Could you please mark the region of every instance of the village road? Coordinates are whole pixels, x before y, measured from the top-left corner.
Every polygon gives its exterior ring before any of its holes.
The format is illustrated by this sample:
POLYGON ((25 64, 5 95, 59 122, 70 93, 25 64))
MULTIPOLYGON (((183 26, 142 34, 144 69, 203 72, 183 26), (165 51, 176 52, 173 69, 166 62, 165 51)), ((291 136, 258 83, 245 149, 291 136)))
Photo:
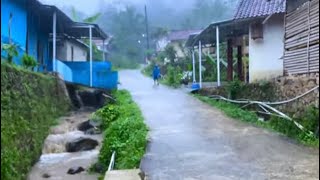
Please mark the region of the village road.
POLYGON ((151 180, 265 180, 269 179, 298 180, 314 180, 319 179, 319 154, 318 150, 310 149, 297 144, 278 134, 226 117, 222 112, 203 103, 188 94, 182 90, 175 90, 164 86, 154 87, 152 80, 142 75, 139 71, 133 70, 120 71, 120 76, 121 88, 125 88, 131 92, 134 99, 138 104, 142 110, 146 123, 150 129, 149 135, 150 140, 146 154, 141 164, 141 168, 151 180))

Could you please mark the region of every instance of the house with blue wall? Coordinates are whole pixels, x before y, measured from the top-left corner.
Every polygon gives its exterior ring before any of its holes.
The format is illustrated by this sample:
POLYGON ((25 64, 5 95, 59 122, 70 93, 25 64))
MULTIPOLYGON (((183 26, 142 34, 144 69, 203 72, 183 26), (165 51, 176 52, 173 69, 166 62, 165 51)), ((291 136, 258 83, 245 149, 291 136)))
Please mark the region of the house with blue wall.
MULTIPOLYGON (((66 81, 87 86, 100 88, 113 89, 117 87, 118 80, 118 76, 117 72, 112 72, 110 68, 111 63, 107 61, 103 62, 95 62, 90 55, 90 62, 67 62, 67 59, 56 59, 61 52, 57 51, 57 41, 65 41, 64 37, 71 37, 81 43, 81 38, 86 38, 91 40, 100 39, 104 40, 109 38, 107 34, 106 34, 95 24, 75 22, 55 6, 45 5, 36 0, 1 0, 1 44, 6 43, 13 43, 18 46, 19 56, 14 58, 14 63, 20 65, 22 64, 21 59, 22 55, 25 53, 35 58, 38 63, 37 71, 53 71, 58 73, 66 81)), ((5 56, 5 52, 2 51, 0 55, 5 56)))

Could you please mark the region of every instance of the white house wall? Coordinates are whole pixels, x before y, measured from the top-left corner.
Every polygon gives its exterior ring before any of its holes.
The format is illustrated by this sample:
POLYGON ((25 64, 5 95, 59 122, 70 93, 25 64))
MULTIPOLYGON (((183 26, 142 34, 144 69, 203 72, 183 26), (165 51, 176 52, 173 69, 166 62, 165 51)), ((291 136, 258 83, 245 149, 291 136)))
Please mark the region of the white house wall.
POLYGON ((87 61, 87 49, 80 45, 71 41, 64 41, 63 46, 58 46, 57 49, 57 57, 59 60, 66 61, 72 61, 72 52, 71 48, 73 47, 74 51, 74 56, 73 61, 76 62, 87 61))
POLYGON ((284 15, 277 15, 270 18, 264 26, 263 30, 264 35, 263 39, 255 40, 251 39, 251 27, 249 34, 249 82, 255 82, 261 80, 268 80, 275 77, 283 75, 283 61, 281 58, 284 52, 284 45, 283 41, 284 35, 284 15))

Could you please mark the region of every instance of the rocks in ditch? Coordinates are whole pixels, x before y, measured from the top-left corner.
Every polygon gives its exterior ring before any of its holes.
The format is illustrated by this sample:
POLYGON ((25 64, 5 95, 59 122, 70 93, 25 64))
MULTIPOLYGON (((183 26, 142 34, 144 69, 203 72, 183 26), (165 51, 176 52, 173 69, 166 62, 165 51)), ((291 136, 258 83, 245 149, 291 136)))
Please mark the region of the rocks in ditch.
POLYGON ((85 134, 92 135, 100 134, 102 133, 100 129, 99 129, 101 125, 101 123, 90 120, 89 120, 87 121, 86 121, 78 125, 78 129, 79 131, 83 131, 85 134))
POLYGON ((46 173, 45 173, 41 176, 44 178, 50 178, 52 176, 50 174, 46 173))
POLYGON ((101 123, 90 120, 89 120, 87 121, 86 121, 78 125, 78 130, 81 131, 85 132, 92 129, 98 129, 96 128, 101 126, 101 123))
POLYGON ((94 128, 94 127, 90 120, 89 120, 87 121, 86 121, 78 125, 78 130, 81 131, 85 132, 86 131, 89 129, 94 128))
POLYGON ((85 131, 85 134, 89 135, 93 135, 102 134, 101 130, 96 128, 90 128, 92 129, 87 129, 89 130, 85 131))
POLYGON ((68 170, 67 173, 72 175, 80 173, 86 170, 82 167, 80 166, 78 167, 73 167, 68 170))
POLYGON ((95 149, 98 144, 100 144, 96 140, 88 138, 81 137, 71 142, 68 142, 66 145, 66 151, 68 152, 72 152, 87 151, 95 149))
POLYGON ((86 106, 98 108, 100 108, 105 105, 106 100, 103 96, 104 91, 99 90, 95 90, 93 91, 83 91, 79 92, 79 96, 80 96, 85 107, 86 106))

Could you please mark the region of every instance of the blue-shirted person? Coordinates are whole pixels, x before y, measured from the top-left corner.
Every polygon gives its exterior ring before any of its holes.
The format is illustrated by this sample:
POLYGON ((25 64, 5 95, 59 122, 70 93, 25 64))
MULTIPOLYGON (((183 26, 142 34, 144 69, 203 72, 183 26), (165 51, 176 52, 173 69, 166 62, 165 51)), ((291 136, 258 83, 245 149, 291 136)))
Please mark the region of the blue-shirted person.
POLYGON ((155 65, 153 71, 153 75, 154 83, 155 85, 159 85, 160 71, 160 69, 158 65, 155 65))

